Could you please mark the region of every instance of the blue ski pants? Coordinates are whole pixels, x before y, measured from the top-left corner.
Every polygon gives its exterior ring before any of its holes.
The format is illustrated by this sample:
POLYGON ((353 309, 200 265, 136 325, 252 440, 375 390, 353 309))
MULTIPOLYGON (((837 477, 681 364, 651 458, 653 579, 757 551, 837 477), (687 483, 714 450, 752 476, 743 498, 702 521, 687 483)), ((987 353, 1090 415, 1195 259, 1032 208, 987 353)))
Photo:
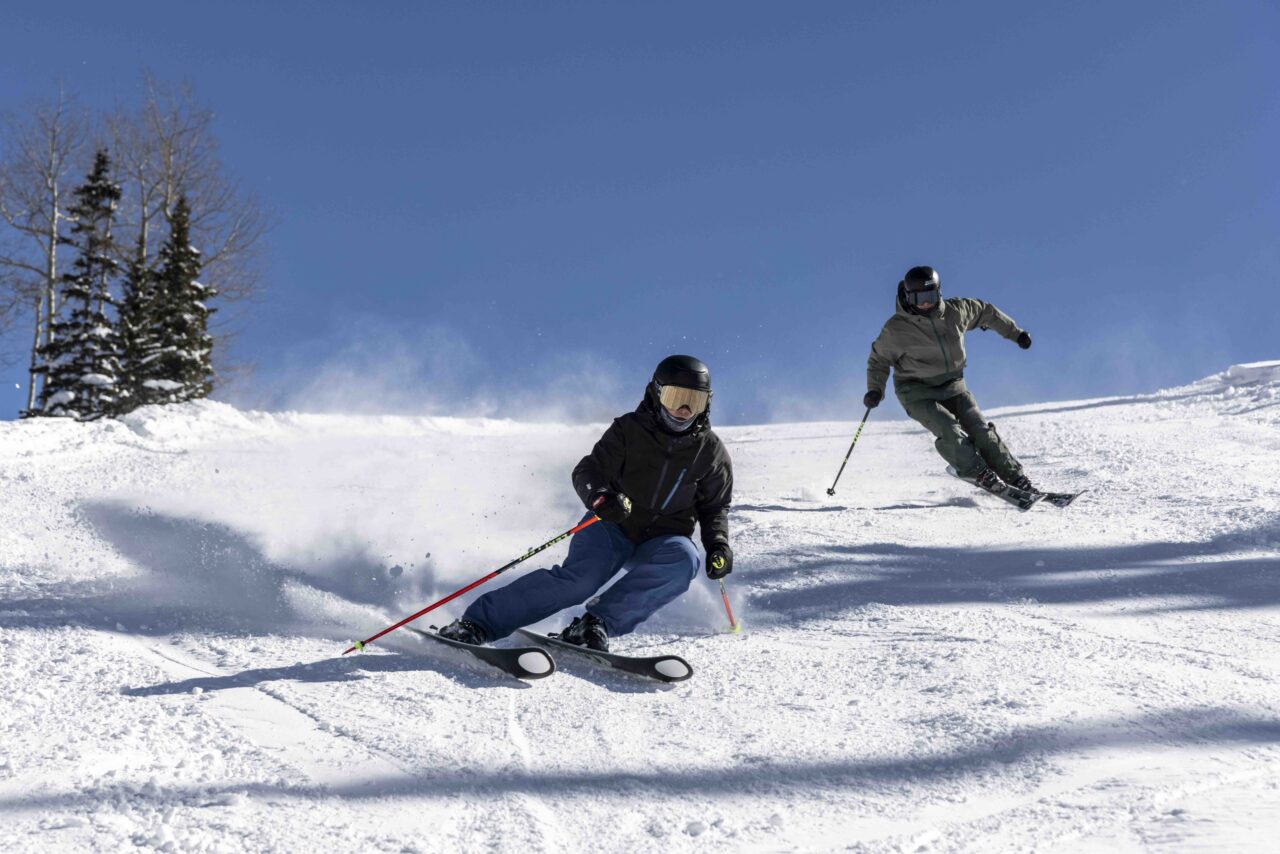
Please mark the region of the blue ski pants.
POLYGON ((520 628, 540 621, 588 600, 621 569, 628 572, 586 609, 603 621, 611 638, 625 634, 686 591, 699 570, 702 562, 690 538, 665 534, 635 546, 623 533, 619 526, 601 520, 573 536, 564 564, 534 571, 480 597, 468 607, 462 617, 481 626, 492 640, 503 638, 520 628))

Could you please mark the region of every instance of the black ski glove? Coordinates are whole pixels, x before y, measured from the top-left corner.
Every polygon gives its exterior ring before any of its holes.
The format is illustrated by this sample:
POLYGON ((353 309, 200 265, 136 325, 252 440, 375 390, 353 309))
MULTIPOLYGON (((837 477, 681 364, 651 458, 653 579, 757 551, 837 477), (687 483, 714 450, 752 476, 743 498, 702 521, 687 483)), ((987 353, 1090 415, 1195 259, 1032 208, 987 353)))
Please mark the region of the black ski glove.
POLYGON ((1032 340, 1028 332, 1022 331, 1016 340, 1017 345, 1024 350, 1031 348, 1032 340))
POLYGON ((706 575, 713 580, 718 580, 722 579, 731 573, 733 564, 733 553, 728 544, 723 543, 715 546, 707 555, 706 575))
POLYGON ((876 408, 880 403, 883 397, 883 392, 880 390, 869 390, 864 396, 863 400, 864 406, 870 409, 876 408))
POLYGON ((602 488, 593 492, 590 497, 590 509, 603 521, 618 524, 627 518, 631 511, 631 501, 625 494, 606 488, 602 488))

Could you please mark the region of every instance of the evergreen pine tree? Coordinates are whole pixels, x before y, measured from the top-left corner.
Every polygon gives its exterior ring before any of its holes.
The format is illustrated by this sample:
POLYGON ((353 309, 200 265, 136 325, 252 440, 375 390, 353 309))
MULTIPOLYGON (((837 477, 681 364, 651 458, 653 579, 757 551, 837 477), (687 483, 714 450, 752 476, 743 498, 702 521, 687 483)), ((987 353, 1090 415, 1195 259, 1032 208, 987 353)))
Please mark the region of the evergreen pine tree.
POLYGON ((212 338, 208 331, 208 320, 213 311, 206 305, 217 291, 196 281, 201 265, 200 254, 190 243, 190 209, 184 196, 179 198, 170 220, 170 234, 160 253, 154 282, 153 319, 154 350, 144 355, 144 368, 140 374, 144 397, 151 402, 176 403, 205 397, 213 390, 213 371, 211 362, 212 338))
POLYGON ((62 276, 63 300, 58 316, 51 320, 49 343, 39 349, 40 369, 45 377, 41 395, 40 414, 85 419, 96 418, 115 410, 121 346, 118 331, 106 313, 107 307, 116 305, 110 294, 110 283, 118 268, 111 232, 114 215, 122 190, 110 177, 111 164, 106 151, 99 149, 86 182, 75 190, 75 202, 69 210, 73 223, 67 241, 78 253, 70 271, 62 276))
POLYGON ((119 310, 119 326, 122 346, 121 361, 121 379, 116 411, 123 413, 147 404, 161 402, 162 393, 143 384, 150 379, 159 379, 157 360, 160 350, 157 334, 157 304, 156 275, 147 265, 141 238, 132 258, 126 264, 119 310))

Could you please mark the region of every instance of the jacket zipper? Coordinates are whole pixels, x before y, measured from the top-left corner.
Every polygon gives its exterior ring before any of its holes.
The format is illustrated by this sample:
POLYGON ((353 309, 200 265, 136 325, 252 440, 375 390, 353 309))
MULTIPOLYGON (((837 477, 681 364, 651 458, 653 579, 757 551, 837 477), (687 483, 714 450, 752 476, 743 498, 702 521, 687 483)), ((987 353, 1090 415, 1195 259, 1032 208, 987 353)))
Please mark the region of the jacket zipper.
POLYGON ((685 475, 694 468, 701 455, 702 451, 706 447, 705 443, 699 443, 698 448, 693 458, 686 467, 681 469, 676 481, 660 509, 665 510, 670 501, 681 484, 685 475))
POLYGON ((945 350, 945 347, 936 328, 933 317, 929 317, 929 321, 935 337, 944 358, 944 364, 946 372, 950 372, 951 370, 949 358, 945 350))
POLYGON ((653 497, 649 506, 656 506, 662 484, 669 466, 671 455, 670 447, 668 447, 662 468, 661 468, 659 477, 655 486, 653 497))
POLYGON ((680 486, 688 468, 682 468, 678 475, 675 483, 660 508, 661 510, 665 510, 673 496, 680 486))

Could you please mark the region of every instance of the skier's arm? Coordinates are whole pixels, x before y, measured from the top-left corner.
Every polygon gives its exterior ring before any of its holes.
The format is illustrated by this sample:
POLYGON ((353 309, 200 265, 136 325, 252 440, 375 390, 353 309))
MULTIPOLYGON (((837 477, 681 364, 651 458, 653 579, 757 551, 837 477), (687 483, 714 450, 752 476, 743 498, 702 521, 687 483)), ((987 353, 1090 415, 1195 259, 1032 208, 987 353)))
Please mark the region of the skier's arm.
POLYGON ((980 300, 968 298, 959 298, 954 300, 965 313, 966 322, 965 327, 967 332, 977 328, 994 330, 1003 337, 1011 341, 1016 341, 1023 331, 1013 319, 991 304, 980 300))
POLYGON ((621 472, 625 454, 625 437, 617 418, 595 444, 592 451, 579 462, 573 471, 572 479, 575 490, 586 507, 591 510, 591 494, 601 488, 610 488, 613 482, 621 472))
POLYGON ((700 527, 701 539, 705 549, 709 554, 718 544, 729 544, 728 515, 732 497, 733 477, 731 461, 723 447, 718 445, 710 472, 698 481, 695 497, 695 505, 700 527))
POLYGON ((882 395, 887 385, 890 373, 890 369, 896 360, 896 356, 887 350, 886 341, 887 335, 884 330, 872 345, 867 365, 867 391, 879 391, 882 395))

